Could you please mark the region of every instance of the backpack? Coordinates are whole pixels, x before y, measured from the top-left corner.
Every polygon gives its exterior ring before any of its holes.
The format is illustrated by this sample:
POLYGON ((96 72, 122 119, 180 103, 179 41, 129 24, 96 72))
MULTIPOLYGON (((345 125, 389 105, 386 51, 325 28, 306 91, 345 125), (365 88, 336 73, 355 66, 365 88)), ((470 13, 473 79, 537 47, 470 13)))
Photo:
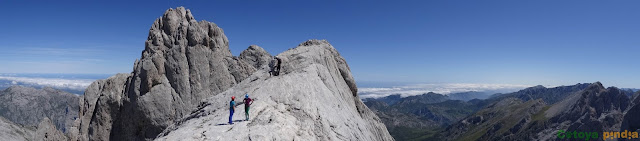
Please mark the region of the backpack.
POLYGON ((277 60, 275 59, 273 59, 269 62, 268 66, 271 68, 275 67, 277 63, 277 60))

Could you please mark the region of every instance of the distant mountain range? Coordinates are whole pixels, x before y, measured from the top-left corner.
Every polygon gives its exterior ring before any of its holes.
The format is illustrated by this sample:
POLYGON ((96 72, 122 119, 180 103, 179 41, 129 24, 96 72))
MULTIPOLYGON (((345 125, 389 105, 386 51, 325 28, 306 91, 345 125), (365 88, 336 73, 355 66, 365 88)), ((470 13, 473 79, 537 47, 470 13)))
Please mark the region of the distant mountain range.
MULTIPOLYGON (((41 89, 44 88, 51 88, 53 87, 42 85, 34 84, 19 82, 15 81, 7 80, 0 79, 0 90, 3 90, 13 86, 19 86, 35 88, 41 89)), ((78 95, 82 95, 84 93, 84 89, 75 89, 63 87, 57 87, 56 89, 64 91, 70 93, 78 95)))
POLYGON ((63 91, 47 87, 40 89, 30 87, 18 86, 13 86, 0 91, 0 116, 2 116, 13 122, 24 125, 31 126, 36 126, 46 117, 52 120, 56 127, 64 132, 67 129, 72 126, 73 121, 78 117, 79 102, 80 96, 63 91))
POLYGON ((48 87, 40 89, 22 86, 12 86, 0 91, 0 140, 66 140, 65 136, 73 125, 75 120, 78 116, 79 102, 80 96, 63 91, 48 87))
POLYGON ((100 79, 105 79, 111 75, 105 74, 53 74, 31 73, 0 73, 0 90, 6 89, 6 88, 17 85, 22 86, 37 88, 41 89, 42 88, 49 87, 54 88, 75 94, 80 95, 84 94, 86 87, 94 81, 100 79))
MULTIPOLYGON (((452 100, 456 100, 469 101, 475 99, 486 99, 490 97, 495 94, 485 92, 467 91, 469 92, 463 92, 448 94, 440 94, 432 92, 421 94, 423 95, 409 96, 407 97, 410 98, 417 98, 432 97, 434 101, 435 100, 437 101, 452 100)), ((388 104, 388 105, 392 105, 399 101, 403 99, 403 97, 399 94, 393 94, 395 95, 390 95, 385 97, 375 98, 366 98, 362 100, 367 101, 374 100, 378 101, 382 101, 388 104)))
POLYGON ((438 130, 442 129, 449 125, 454 123, 471 114, 483 107, 478 105, 486 105, 483 99, 490 97, 490 95, 482 92, 466 92, 444 95, 431 92, 420 95, 405 97, 398 95, 392 95, 376 99, 372 98, 368 98, 364 100, 366 105, 378 115, 385 125, 391 134, 396 140, 417 139, 424 134, 431 134, 438 130))
POLYGON ((451 100, 448 96, 432 93, 402 98, 397 95, 374 99, 367 99, 365 104, 378 115, 396 140, 553 140, 557 139, 556 133, 560 129, 566 130, 603 131, 637 130, 640 126, 640 120, 636 117, 640 116, 640 109, 638 97, 639 93, 629 89, 619 89, 614 87, 604 88, 600 82, 550 88, 539 86, 527 88, 516 92, 504 94, 495 94, 484 100, 474 99, 469 101, 451 100))

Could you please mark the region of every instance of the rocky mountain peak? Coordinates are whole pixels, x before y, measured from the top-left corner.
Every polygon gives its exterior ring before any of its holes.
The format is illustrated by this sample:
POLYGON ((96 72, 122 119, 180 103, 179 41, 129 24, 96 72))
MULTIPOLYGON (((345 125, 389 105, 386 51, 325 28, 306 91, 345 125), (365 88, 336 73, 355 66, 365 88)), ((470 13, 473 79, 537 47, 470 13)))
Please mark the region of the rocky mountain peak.
POLYGON ((337 68, 339 73, 349 87, 353 95, 353 96, 357 96, 357 87, 354 79, 350 72, 350 69, 345 60, 338 52, 328 41, 324 40, 311 39, 300 44, 296 48, 288 50, 278 55, 283 61, 283 71, 280 73, 290 73, 294 71, 304 71, 303 67, 304 68, 314 64, 320 64, 337 68), (309 57, 304 58, 298 57, 295 55, 305 55, 309 57), (295 64, 297 65, 290 65, 295 64))
POLYGON ((251 45, 245 50, 241 52, 238 58, 243 61, 248 63, 254 67, 258 69, 268 65, 269 61, 272 60, 272 56, 267 51, 260 47, 256 45, 251 45))
MULTIPOLYGON (((276 77, 269 77, 268 70, 265 66, 272 59, 271 55, 259 46, 253 45, 236 57, 231 55, 227 39, 222 29, 213 23, 205 21, 197 22, 186 8, 168 9, 163 16, 155 21, 151 27, 141 58, 135 62, 132 73, 116 75, 105 80, 99 80, 89 86, 81 103, 81 109, 77 140, 149 140, 157 138, 159 134, 172 140, 181 140, 194 134, 181 134, 183 130, 197 131, 190 128, 192 124, 181 124, 188 121, 203 120, 200 116, 209 115, 222 120, 216 120, 207 125, 211 134, 229 131, 229 129, 217 129, 215 122, 224 122, 222 115, 227 114, 229 96, 241 97, 246 93, 251 93, 259 104, 254 109, 261 112, 256 115, 259 120, 253 123, 262 134, 253 138, 259 140, 294 139, 291 133, 297 131, 296 135, 309 139, 330 140, 334 139, 355 140, 392 140, 381 121, 360 100, 357 94, 357 87, 345 59, 325 40, 310 40, 302 43, 297 47, 279 54, 283 62, 280 75, 276 77), (346 132, 357 131, 350 134, 346 132)), ((225 136, 223 140, 240 140, 235 136, 225 136)), ((199 122, 198 126, 206 126, 199 122)))
POLYGON ((325 40, 311 39, 313 40, 309 40, 302 43, 297 46, 308 46, 319 45, 328 44, 330 43, 326 40, 325 40))
POLYGON ((161 27, 163 30, 168 31, 169 35, 172 35, 178 31, 180 26, 178 25, 187 25, 191 22, 195 20, 193 16, 190 11, 190 10, 186 9, 183 7, 179 7, 175 9, 169 8, 171 9, 166 10, 162 17, 162 25, 166 25, 161 27))
POLYGON ((197 22, 189 10, 179 6, 177 9, 168 9, 161 18, 158 18, 151 27, 147 41, 145 50, 142 57, 146 57, 145 54, 150 55, 156 52, 164 53, 167 49, 177 48, 184 51, 185 47, 201 46, 209 48, 215 52, 225 56, 231 56, 228 45, 228 40, 222 29, 212 22, 203 21, 197 22))
POLYGON ((80 114, 84 117, 79 132, 82 140, 143 140, 153 138, 165 128, 177 120, 191 112, 202 100, 225 90, 240 82, 257 70, 254 66, 231 55, 227 39, 222 29, 213 23, 205 21, 197 22, 189 10, 181 6, 176 9, 169 9, 152 24, 141 58, 135 62, 132 73, 127 75, 120 74, 106 80, 94 82, 96 86, 87 89, 82 111, 95 113, 80 114), (101 127, 89 132, 91 128, 101 127))
POLYGON ((566 128, 568 130, 614 131, 618 130, 623 119, 624 113, 629 107, 630 101, 628 97, 621 91, 618 88, 612 87, 605 89, 601 83, 596 82, 590 84, 587 88, 566 98, 566 99, 552 106, 546 112, 546 116, 554 123, 562 129, 566 128))
MULTIPOLYGON (((357 88, 345 60, 339 55, 334 47, 326 41, 318 40, 309 40, 296 47, 277 55, 283 62, 282 73, 278 76, 269 76, 266 69, 258 70, 246 79, 231 88, 204 101, 199 108, 190 115, 169 127, 158 136, 157 140, 178 140, 186 138, 198 140, 208 140, 212 137, 221 140, 393 140, 378 117, 362 103, 357 94, 357 88), (236 120, 236 124, 230 125, 226 124, 229 112, 228 110, 229 96, 242 97, 247 92, 256 101, 251 107, 250 121, 236 120)), ((235 116, 242 116, 243 112, 235 116)))
POLYGON ((601 84, 598 80, 598 82, 591 83, 587 88, 587 90, 599 90, 597 91, 601 90, 604 90, 605 88, 602 84, 602 82, 601 84))

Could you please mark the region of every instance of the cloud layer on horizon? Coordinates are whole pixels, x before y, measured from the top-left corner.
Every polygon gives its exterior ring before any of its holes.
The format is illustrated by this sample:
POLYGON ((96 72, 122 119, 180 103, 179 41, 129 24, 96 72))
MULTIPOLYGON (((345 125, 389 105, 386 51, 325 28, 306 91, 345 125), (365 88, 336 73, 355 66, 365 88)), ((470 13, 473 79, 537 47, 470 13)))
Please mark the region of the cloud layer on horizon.
POLYGON ((48 78, 26 77, 4 76, 0 76, 0 80, 4 80, 9 81, 11 85, 33 85, 40 86, 51 87, 59 89, 68 89, 78 91, 83 91, 95 80, 91 79, 72 79, 52 78, 48 78))
POLYGON ((402 86, 387 87, 373 88, 359 88, 358 93, 361 98, 376 98, 383 97, 395 94, 399 94, 403 97, 418 95, 426 93, 431 92, 442 94, 448 94, 455 93, 472 91, 492 93, 504 93, 517 91, 532 86, 530 85, 504 84, 481 84, 459 83, 453 83, 449 84, 418 84, 402 86))

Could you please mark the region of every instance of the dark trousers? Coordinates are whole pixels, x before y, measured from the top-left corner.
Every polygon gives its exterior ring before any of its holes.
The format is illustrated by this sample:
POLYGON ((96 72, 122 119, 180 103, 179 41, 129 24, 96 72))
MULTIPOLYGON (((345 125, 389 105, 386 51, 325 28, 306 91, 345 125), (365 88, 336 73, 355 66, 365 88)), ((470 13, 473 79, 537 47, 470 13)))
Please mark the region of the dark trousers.
POLYGON ((232 119, 234 112, 234 110, 230 110, 229 123, 233 123, 232 119))
POLYGON ((249 120, 249 111, 250 107, 248 106, 246 106, 245 109, 245 114, 246 120, 249 120))

